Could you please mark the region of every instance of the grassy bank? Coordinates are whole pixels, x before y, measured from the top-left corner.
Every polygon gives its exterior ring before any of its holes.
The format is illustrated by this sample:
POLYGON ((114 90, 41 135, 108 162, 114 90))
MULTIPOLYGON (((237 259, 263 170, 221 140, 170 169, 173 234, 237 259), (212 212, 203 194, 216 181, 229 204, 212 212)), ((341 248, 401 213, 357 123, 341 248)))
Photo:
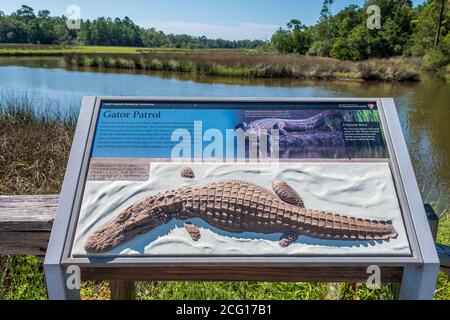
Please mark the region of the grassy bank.
POLYGON ((0 56, 64 56, 67 66, 74 68, 79 67, 85 67, 109 69, 127 69, 157 71, 188 72, 209 76, 252 78, 287 78, 321 80, 347 80, 420 81, 419 66, 422 62, 418 59, 406 60, 401 58, 381 59, 376 59, 359 62, 345 61, 329 58, 294 55, 280 55, 273 52, 254 50, 198 49, 150 48, 95 46, 74 46, 11 44, 0 44, 0 56))
POLYGON ((160 71, 188 72, 200 75, 228 77, 257 78, 287 78, 321 80, 371 80, 394 81, 420 81, 419 72, 415 71, 405 60, 398 58, 379 60, 371 60, 360 62, 343 61, 329 58, 293 55, 282 55, 227 51, 195 52, 168 52, 151 52, 135 54, 85 54, 65 55, 65 62, 68 67, 86 67, 108 69, 132 69, 137 70, 160 71))
POLYGON ((200 52, 223 51, 228 51, 225 49, 189 49, 167 48, 128 47, 124 46, 87 46, 65 45, 47 45, 25 44, 0 44, 0 56, 60 56, 68 54, 93 54, 97 53, 112 54, 128 54, 152 52, 200 52))
MULTIPOLYGON (((74 117, 56 119, 42 115, 33 115, 29 99, 0 99, 0 194, 43 194, 58 193, 61 186, 75 125, 74 117)), ((327 295, 327 285, 323 283, 314 284, 306 283, 222 282, 215 283, 205 282, 139 282, 137 295, 139 299, 324 299, 327 295)), ((0 299, 46 299, 46 294, 42 266, 37 258, 29 256, 1 256, 0 261, 0 299)), ((337 288, 337 297, 344 299, 393 299, 393 291, 391 285, 385 285, 379 290, 367 290, 364 285, 340 284, 337 288)), ((109 299, 109 289, 105 282, 84 282, 82 286, 82 298, 87 299, 109 299)), ((443 212, 438 239, 441 243, 450 244, 450 218, 448 212, 443 212)), ((436 299, 450 299, 450 281, 446 275, 440 273, 436 299)))

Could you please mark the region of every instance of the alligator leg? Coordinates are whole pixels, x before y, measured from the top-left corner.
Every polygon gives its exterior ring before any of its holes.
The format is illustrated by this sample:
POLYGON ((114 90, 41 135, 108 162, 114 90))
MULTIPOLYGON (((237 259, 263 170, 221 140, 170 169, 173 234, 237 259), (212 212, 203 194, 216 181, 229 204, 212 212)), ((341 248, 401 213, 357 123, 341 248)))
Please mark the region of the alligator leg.
POLYGON ((304 208, 304 204, 303 200, 297 192, 284 181, 279 179, 275 180, 274 180, 272 184, 272 188, 275 193, 279 198, 285 202, 296 206, 302 208, 304 208))
POLYGON ((194 179, 195 177, 194 171, 189 167, 183 167, 181 170, 180 174, 182 178, 194 179))
POLYGON ((279 241, 279 245, 282 247, 286 247, 298 240, 299 235, 297 233, 291 232, 285 232, 281 237, 279 241))
POLYGON ((192 240, 197 241, 199 240, 201 236, 199 228, 192 223, 190 222, 186 222, 184 225, 184 227, 189 234, 192 239, 192 240))
POLYGON ((274 124, 273 129, 278 129, 280 134, 281 135, 285 136, 287 135, 287 131, 284 128, 285 124, 279 121, 274 124))

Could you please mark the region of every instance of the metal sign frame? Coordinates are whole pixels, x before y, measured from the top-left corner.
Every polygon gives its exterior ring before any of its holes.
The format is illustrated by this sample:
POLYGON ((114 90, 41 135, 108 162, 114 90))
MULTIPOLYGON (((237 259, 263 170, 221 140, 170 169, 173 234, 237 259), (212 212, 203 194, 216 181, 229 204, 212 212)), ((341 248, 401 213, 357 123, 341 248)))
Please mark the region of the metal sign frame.
POLYGON ((82 104, 58 206, 57 214, 53 225, 44 265, 49 296, 52 299, 77 298, 79 294, 77 290, 69 290, 66 284, 69 274, 66 273, 68 267, 73 265, 78 266, 122 268, 148 266, 171 267, 175 266, 192 267, 212 266, 249 267, 316 266, 366 266, 371 265, 403 267, 403 278, 400 298, 423 299, 432 298, 439 267, 439 261, 429 227, 411 162, 403 135, 393 99, 365 98, 309 98, 305 99, 293 98, 183 98, 151 97, 85 97, 82 104), (321 103, 325 102, 348 103, 376 103, 379 111, 390 158, 386 159, 390 166, 411 250, 411 256, 328 256, 243 256, 235 257, 177 256, 96 258, 73 258, 69 253, 79 211, 79 207, 87 173, 87 167, 99 110, 102 102, 138 102, 231 103, 321 103))

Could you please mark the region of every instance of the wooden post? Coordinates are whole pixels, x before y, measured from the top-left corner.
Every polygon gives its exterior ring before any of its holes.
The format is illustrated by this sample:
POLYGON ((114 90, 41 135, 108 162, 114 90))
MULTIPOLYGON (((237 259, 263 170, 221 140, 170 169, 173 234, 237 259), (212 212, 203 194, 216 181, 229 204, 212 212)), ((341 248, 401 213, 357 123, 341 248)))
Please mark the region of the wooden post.
POLYGON ((440 259, 441 267, 441 271, 445 272, 449 277, 450 275, 450 246, 440 244, 436 244, 436 248, 440 259))
POLYGON ((439 223, 439 218, 436 214, 434 210, 430 204, 425 204, 424 206, 428 221, 432 234, 434 241, 436 242, 437 235, 439 223))
POLYGON ((339 283, 327 283, 327 288, 326 299, 329 300, 338 300, 342 297, 340 297, 339 287, 339 283))
POLYGON ((401 283, 392 283, 391 285, 391 289, 393 292, 393 300, 399 300, 400 296, 401 283))
POLYGON ((135 300, 136 298, 135 282, 133 281, 119 280, 110 280, 109 282, 111 293, 111 300, 135 300))
MULTIPOLYGON (((437 232, 438 232, 439 218, 430 204, 424 204, 425 211, 434 241, 436 242, 437 232)), ((394 299, 397 300, 399 299, 400 291, 400 284, 398 283, 393 283, 392 286, 393 293, 394 295, 394 299)))

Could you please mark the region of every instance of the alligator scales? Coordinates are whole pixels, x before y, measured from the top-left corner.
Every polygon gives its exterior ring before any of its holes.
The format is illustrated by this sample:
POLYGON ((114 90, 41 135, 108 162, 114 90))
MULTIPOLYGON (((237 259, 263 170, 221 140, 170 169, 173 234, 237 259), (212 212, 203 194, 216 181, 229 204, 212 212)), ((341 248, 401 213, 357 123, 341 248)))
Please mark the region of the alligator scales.
MULTIPOLYGON (((272 185, 274 192, 268 190, 253 183, 237 180, 223 180, 196 187, 186 187, 161 193, 144 198, 125 209, 112 220, 99 228, 88 238, 85 244, 86 252, 105 252, 113 248, 174 219, 186 220, 190 218, 200 218, 213 226, 226 231, 238 233, 243 232, 254 232, 267 234, 274 233, 283 233, 279 243, 283 246, 287 246, 296 240, 299 235, 306 235, 314 238, 340 240, 386 240, 397 237, 397 233, 393 226, 391 221, 356 218, 331 212, 304 208, 302 199, 291 187, 281 180, 275 180, 272 185)), ((200 230, 191 223, 185 223, 186 230, 196 242, 200 237, 200 230)))

